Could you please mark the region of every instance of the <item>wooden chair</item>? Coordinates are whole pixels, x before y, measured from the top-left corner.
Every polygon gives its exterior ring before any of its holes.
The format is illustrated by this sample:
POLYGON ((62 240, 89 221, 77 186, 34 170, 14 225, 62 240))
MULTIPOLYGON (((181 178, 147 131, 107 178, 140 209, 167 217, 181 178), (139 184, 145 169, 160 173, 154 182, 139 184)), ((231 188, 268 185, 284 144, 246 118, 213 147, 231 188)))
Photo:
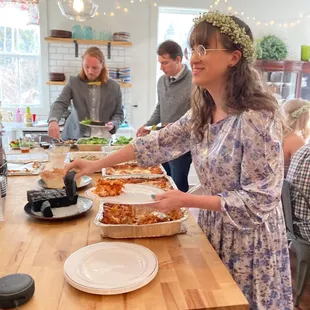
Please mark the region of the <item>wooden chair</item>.
POLYGON ((292 203, 291 189, 295 188, 294 191, 303 197, 309 209, 310 209, 310 204, 308 199, 304 193, 296 186, 291 183, 287 180, 284 180, 281 197, 285 219, 286 227, 289 237, 296 252, 297 264, 296 287, 296 294, 294 298, 294 306, 298 308, 300 296, 302 295, 305 280, 307 275, 308 267, 310 263, 310 242, 303 239, 296 235, 293 228, 293 216, 292 203))

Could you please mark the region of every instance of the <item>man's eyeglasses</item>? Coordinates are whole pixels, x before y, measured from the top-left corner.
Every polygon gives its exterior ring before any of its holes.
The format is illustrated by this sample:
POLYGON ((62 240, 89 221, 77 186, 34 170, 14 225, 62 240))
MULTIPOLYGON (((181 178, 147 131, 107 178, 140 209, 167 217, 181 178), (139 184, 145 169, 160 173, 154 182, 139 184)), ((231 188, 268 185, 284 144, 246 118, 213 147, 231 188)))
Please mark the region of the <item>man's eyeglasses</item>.
POLYGON ((207 49, 202 45, 198 45, 195 49, 187 48, 185 48, 184 53, 184 55, 187 60, 191 60, 192 57, 195 52, 197 54, 199 59, 201 60, 206 56, 207 52, 212 51, 226 51, 229 49, 207 49))

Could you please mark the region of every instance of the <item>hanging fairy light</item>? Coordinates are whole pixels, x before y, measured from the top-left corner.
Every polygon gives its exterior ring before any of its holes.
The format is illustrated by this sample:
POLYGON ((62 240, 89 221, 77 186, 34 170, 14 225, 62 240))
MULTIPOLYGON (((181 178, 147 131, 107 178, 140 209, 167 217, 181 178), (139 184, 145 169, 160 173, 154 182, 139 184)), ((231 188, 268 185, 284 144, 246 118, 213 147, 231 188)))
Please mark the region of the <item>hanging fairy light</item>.
POLYGON ((79 14, 84 11, 84 4, 83 0, 74 0, 73 3, 73 10, 77 13, 79 14))

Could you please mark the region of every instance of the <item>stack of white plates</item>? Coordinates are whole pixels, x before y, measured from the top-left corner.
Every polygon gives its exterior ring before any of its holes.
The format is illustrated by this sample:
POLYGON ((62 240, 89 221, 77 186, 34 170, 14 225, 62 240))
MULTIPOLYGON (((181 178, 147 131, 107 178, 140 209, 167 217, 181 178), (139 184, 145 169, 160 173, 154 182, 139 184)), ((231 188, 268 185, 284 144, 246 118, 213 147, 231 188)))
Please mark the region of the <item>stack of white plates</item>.
POLYGON ((149 283, 156 275, 158 271, 158 260, 154 253, 145 247, 134 243, 112 242, 101 242, 80 249, 69 256, 64 265, 64 271, 65 277, 69 284, 82 291, 89 293, 101 295, 109 295, 126 293, 142 287, 149 283))
POLYGON ((109 73, 109 77, 112 79, 117 79, 118 77, 118 68, 113 67, 109 67, 108 69, 109 73))
POLYGON ((128 83, 131 81, 130 72, 130 68, 128 67, 124 67, 126 68, 119 68, 118 71, 118 78, 119 78, 123 80, 123 82, 128 83))

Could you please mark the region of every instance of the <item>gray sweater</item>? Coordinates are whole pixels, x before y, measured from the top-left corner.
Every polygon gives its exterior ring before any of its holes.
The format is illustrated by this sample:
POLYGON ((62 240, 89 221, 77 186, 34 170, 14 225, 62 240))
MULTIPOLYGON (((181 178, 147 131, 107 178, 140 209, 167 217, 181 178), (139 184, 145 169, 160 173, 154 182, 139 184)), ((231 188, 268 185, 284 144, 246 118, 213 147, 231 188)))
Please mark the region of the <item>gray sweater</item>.
MULTIPOLYGON (((72 111, 66 122, 62 135, 62 139, 77 139, 85 135, 89 135, 89 128, 78 123, 86 118, 90 118, 90 111, 91 105, 89 95, 89 86, 86 81, 81 80, 78 76, 71 76, 67 84, 63 89, 60 95, 51 108, 49 115, 49 121, 54 120, 59 121, 63 114, 69 107, 72 99, 72 111)), ((115 126, 111 132, 114 134, 124 120, 124 115, 122 103, 122 97, 120 87, 118 83, 110 79, 108 79, 107 83, 100 86, 101 90, 100 97, 100 106, 98 119, 107 123, 107 122, 111 121, 115 126)))
POLYGON ((164 75, 160 77, 157 84, 158 102, 154 111, 151 117, 146 124, 147 126, 156 125, 161 122, 163 125, 167 123, 171 123, 176 121, 184 115, 190 108, 190 102, 192 87, 192 74, 186 65, 184 69, 180 76, 174 81, 170 83, 170 80, 168 76, 164 75))

